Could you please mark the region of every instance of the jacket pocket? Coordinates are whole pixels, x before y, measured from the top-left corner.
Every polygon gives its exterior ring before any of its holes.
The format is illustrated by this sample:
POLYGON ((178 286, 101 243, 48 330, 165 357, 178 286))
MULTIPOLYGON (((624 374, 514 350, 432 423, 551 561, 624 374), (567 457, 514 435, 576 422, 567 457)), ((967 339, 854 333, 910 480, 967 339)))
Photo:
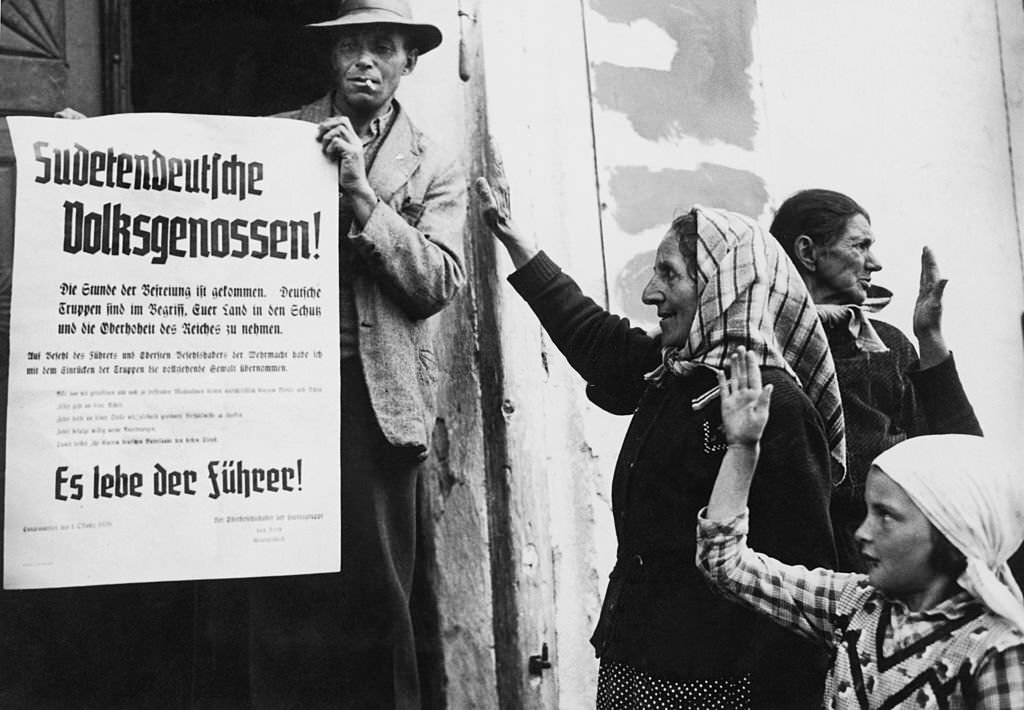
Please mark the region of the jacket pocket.
POLYGON ((417 226, 422 218, 426 208, 424 203, 413 201, 410 196, 406 196, 399 209, 399 213, 412 228, 417 226))

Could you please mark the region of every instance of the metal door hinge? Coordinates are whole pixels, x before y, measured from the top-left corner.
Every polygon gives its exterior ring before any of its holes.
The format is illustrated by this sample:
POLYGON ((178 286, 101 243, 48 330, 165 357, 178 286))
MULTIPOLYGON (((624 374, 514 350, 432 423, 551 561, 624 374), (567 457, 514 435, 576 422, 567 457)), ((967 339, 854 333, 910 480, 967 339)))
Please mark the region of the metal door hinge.
POLYGON ((535 675, 542 675, 543 671, 552 667, 552 664, 549 660, 549 656, 548 643, 542 643, 541 655, 531 655, 528 660, 528 669, 530 674, 535 675))

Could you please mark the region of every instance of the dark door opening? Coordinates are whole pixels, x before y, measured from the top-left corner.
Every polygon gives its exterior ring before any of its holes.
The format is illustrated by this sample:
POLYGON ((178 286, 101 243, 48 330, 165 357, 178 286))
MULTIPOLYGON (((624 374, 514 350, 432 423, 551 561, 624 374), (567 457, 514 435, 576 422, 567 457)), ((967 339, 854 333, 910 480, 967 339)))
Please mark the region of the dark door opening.
POLYGON ((328 79, 328 33, 303 27, 332 15, 337 0, 177 0, 173 2, 131 2, 130 71, 131 110, 138 112, 160 111, 238 115, 266 115, 298 107, 322 95, 328 79))

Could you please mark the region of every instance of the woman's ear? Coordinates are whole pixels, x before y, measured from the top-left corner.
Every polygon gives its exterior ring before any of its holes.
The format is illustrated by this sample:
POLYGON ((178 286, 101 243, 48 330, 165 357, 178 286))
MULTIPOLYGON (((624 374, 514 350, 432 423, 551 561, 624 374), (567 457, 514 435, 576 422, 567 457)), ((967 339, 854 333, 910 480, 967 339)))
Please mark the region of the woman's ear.
POLYGON ((801 271, 812 272, 816 272, 816 260, 818 247, 811 237, 804 235, 798 235, 795 239, 793 245, 793 253, 796 264, 801 271))

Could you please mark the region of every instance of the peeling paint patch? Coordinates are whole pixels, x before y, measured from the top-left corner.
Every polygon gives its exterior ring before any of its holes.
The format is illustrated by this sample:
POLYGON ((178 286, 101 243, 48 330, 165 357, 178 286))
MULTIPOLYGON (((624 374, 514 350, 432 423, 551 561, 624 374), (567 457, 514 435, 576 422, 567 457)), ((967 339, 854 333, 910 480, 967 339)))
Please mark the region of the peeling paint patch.
POLYGON ((608 63, 631 67, 642 67, 665 71, 670 71, 672 60, 678 50, 677 43, 661 28, 645 18, 630 23, 611 22, 602 15, 593 12, 586 24, 586 30, 589 43, 598 49, 601 60, 608 63))
POLYGON ((460 477, 452 468, 450 458, 450 437, 447 422, 444 418, 437 418, 431 439, 433 464, 436 468, 437 482, 443 500, 447 500, 455 486, 461 482, 460 477))
POLYGON ((768 199, 767 189, 762 178, 753 173, 715 164, 701 163, 696 171, 680 170, 663 170, 654 172, 644 167, 629 166, 613 169, 609 182, 609 188, 617 206, 615 214, 616 221, 625 233, 636 234, 662 224, 667 226, 672 219, 697 204, 727 209, 756 218, 761 215, 768 199))
MULTIPOLYGON (((614 170, 609 181, 617 206, 615 218, 622 230, 629 234, 638 234, 661 225, 666 229, 673 218, 682 214, 695 204, 726 209, 757 218, 763 213, 768 197, 764 181, 753 173, 713 164, 701 164, 697 171, 675 170, 652 171, 642 167, 625 167, 614 170)), ((653 308, 642 304, 641 295, 650 275, 656 250, 650 249, 634 255, 615 276, 614 288, 624 315, 637 324, 652 323, 656 320, 653 308)))
MULTIPOLYGON (((756 127, 755 108, 751 93, 751 80, 746 71, 753 59, 751 32, 756 16, 755 0, 724 2, 717 0, 590 0, 590 6, 596 12, 615 22, 634 22, 645 18, 663 29, 678 45, 668 71, 598 62, 594 66, 594 98, 604 107, 624 113, 640 136, 650 140, 660 140, 685 135, 708 141, 719 140, 752 150, 756 127)), ((599 45, 594 56, 602 56, 599 45)))

